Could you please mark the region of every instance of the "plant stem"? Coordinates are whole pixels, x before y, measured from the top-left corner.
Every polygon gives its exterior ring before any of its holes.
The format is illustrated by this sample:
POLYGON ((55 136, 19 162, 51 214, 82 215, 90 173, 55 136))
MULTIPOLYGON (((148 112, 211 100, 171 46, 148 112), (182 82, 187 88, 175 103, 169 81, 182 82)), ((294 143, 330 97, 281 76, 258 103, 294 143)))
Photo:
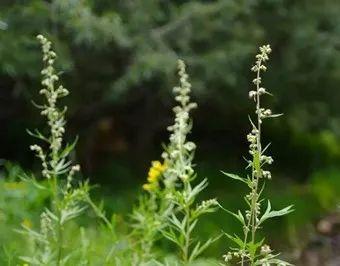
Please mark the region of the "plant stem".
MULTIPOLYGON (((188 202, 185 202, 186 206, 185 207, 185 215, 186 219, 185 232, 184 239, 185 237, 185 243, 183 256, 183 260, 186 265, 189 261, 189 257, 190 239, 191 241, 190 232, 190 206, 188 202)), ((186 181, 185 181, 184 186, 185 184, 185 190, 186 192, 189 185, 186 181)))
MULTIPOLYGON (((252 187, 251 191, 252 195, 250 206, 250 215, 247 226, 244 230, 244 242, 243 251, 247 250, 247 244, 249 231, 251 231, 251 242, 254 243, 255 241, 257 226, 257 204, 259 196, 258 191, 259 180, 261 176, 260 169, 256 169, 254 165, 256 160, 260 160, 262 151, 261 142, 261 128, 260 105, 260 95, 259 91, 260 87, 259 82, 256 82, 256 103, 257 125, 257 131, 256 139, 257 153, 253 155, 252 172, 252 187)), ((256 77, 258 81, 260 77, 260 67, 262 63, 262 59, 257 62, 257 66, 258 68, 256 77)), ((242 256, 241 261, 241 266, 245 266, 245 258, 246 257, 242 256)), ((250 258, 251 265, 253 265, 255 258, 250 258)))
POLYGON ((56 265, 59 266, 62 258, 62 253, 63 237, 62 226, 60 222, 61 216, 59 211, 58 220, 58 237, 57 242, 58 240, 58 253, 57 258, 56 265))
POLYGON ((56 266, 59 266, 61 262, 62 258, 63 235, 62 229, 61 218, 61 213, 59 196, 58 191, 58 179, 56 175, 53 175, 52 179, 53 181, 53 188, 52 186, 53 194, 53 204, 54 209, 57 214, 57 251, 58 249, 57 254, 56 266))

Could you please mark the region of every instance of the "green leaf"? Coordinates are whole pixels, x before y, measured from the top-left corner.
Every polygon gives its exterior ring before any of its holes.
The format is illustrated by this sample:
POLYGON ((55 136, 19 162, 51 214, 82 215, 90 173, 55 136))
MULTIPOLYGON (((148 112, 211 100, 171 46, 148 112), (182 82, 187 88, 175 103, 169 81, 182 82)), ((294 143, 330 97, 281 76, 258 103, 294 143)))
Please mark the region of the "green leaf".
POLYGON ((166 238, 180 247, 181 247, 181 243, 177 237, 175 233, 172 229, 170 229, 167 231, 163 230, 161 231, 162 235, 166 238))
POLYGON ((226 209, 218 203, 218 205, 221 209, 225 211, 236 218, 237 220, 241 222, 242 225, 245 225, 245 220, 243 215, 239 209, 237 214, 230 211, 226 209))
POLYGON ((76 137, 74 141, 70 144, 67 144, 66 146, 60 154, 60 158, 62 158, 68 156, 71 151, 74 150, 75 146, 76 145, 78 141, 78 137, 76 137))
POLYGON ((27 129, 28 130, 26 130, 28 134, 38 139, 40 139, 49 143, 48 137, 47 139, 41 132, 40 134, 40 131, 36 129, 34 131, 36 132, 33 132, 27 129))
POLYGON ((271 143, 269 143, 265 146, 266 147, 262 149, 262 154, 270 147, 271 143))
POLYGON ((214 238, 209 238, 205 243, 201 245, 201 243, 199 242, 196 244, 192 252, 191 253, 189 260, 190 262, 194 260, 197 257, 213 243, 219 239, 222 235, 220 235, 214 238))
POLYGON ((262 246, 262 245, 264 241, 264 239, 261 240, 261 241, 253 243, 254 242, 248 242, 247 245, 249 253, 250 253, 251 257, 255 257, 256 255, 256 253, 259 247, 262 246))
POLYGON ((232 236, 226 233, 223 233, 231 240, 241 248, 245 247, 244 246, 244 244, 243 240, 236 235, 234 236, 232 236))
POLYGON ((198 221, 197 219, 193 221, 189 228, 188 232, 191 234, 195 227, 198 221))
POLYGON ((227 173, 223 171, 221 171, 223 174, 235 180, 241 181, 242 182, 248 184, 248 179, 243 178, 235 174, 227 173))
POLYGON ((258 224, 259 225, 265 221, 266 220, 271 218, 276 217, 282 216, 290 213, 295 210, 292 209, 293 205, 291 205, 287 207, 277 211, 272 211, 271 208, 271 204, 269 200, 268 201, 267 208, 265 212, 261 218, 258 224))
POLYGON ((23 175, 19 175, 20 180, 22 180, 24 182, 30 183, 35 187, 41 190, 48 190, 48 188, 41 183, 43 182, 38 182, 33 174, 30 174, 30 177, 28 174, 24 173, 23 175))
POLYGON ((202 191, 208 186, 208 181, 206 178, 202 180, 199 184, 194 187, 190 193, 188 198, 191 200, 202 191))
POLYGON ((284 115, 281 113, 279 114, 273 114, 269 116, 266 117, 268 118, 276 118, 284 115))

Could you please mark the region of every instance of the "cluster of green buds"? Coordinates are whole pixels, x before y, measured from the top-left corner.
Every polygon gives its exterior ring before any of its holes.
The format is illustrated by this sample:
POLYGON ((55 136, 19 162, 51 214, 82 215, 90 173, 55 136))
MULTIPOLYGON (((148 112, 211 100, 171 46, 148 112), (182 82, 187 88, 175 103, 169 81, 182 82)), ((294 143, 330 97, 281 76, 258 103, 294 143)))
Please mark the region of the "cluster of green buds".
POLYGON ((53 159, 57 156, 57 152, 60 150, 62 143, 63 135, 65 132, 65 120, 64 115, 66 110, 66 106, 62 111, 56 105, 58 98, 66 97, 70 92, 61 85, 58 86, 56 83, 60 79, 57 75, 54 67, 54 63, 56 58, 56 54, 51 48, 51 42, 41 35, 38 35, 37 38, 42 45, 43 55, 43 61, 45 66, 41 73, 43 77, 42 82, 43 87, 40 91, 40 94, 44 95, 46 99, 47 104, 38 107, 42 109, 41 114, 47 117, 49 128, 50 126, 50 138, 49 140, 52 153, 52 168, 56 162, 53 159))
POLYGON ((247 135, 247 139, 249 143, 249 152, 253 158, 253 160, 249 161, 249 164, 257 163, 258 167, 252 167, 253 171, 253 175, 258 178, 262 177, 270 179, 272 174, 268 171, 262 169, 262 166, 266 164, 273 164, 273 157, 262 154, 265 152, 266 148, 262 150, 261 143, 261 126, 263 119, 271 117, 275 117, 280 116, 273 114, 271 110, 266 108, 262 108, 260 104, 261 96, 265 94, 271 95, 264 87, 260 87, 261 81, 261 71, 266 71, 267 67, 265 66, 265 62, 269 60, 269 54, 271 53, 271 49, 269 45, 264 45, 259 48, 260 53, 256 55, 256 60, 255 65, 250 69, 256 73, 256 78, 252 80, 256 87, 256 90, 251 90, 249 93, 250 98, 253 98, 256 104, 256 108, 255 113, 257 116, 257 126, 251 121, 252 128, 251 132, 247 135))
MULTIPOLYGON (((269 266, 273 264, 270 264, 269 259, 274 257, 271 256, 272 251, 269 245, 265 244, 261 246, 260 252, 263 257, 264 255, 264 257, 258 265, 265 266, 269 266)), ((230 251, 222 256, 225 263, 226 262, 230 262, 234 259, 245 258, 247 257, 247 254, 243 251, 230 251)), ((283 264, 277 264, 277 266, 284 266, 289 264, 285 264, 282 262, 283 264)))
POLYGON ((257 74, 255 78, 254 77, 253 82, 256 86, 256 90, 251 90, 249 93, 249 97, 254 99, 254 100, 258 105, 256 109, 256 113, 260 119, 260 123, 262 123, 262 119, 269 117, 273 114, 272 113, 270 109, 261 108, 259 104, 261 95, 266 94, 270 94, 264 87, 260 87, 261 82, 262 80, 260 75, 261 71, 267 71, 267 67, 263 64, 269 60, 269 54, 271 53, 271 49, 269 45, 265 45, 258 48, 260 49, 260 53, 256 55, 256 60, 255 65, 250 69, 257 74))
POLYGON ((30 146, 31 151, 35 152, 37 157, 41 160, 42 166, 43 167, 42 174, 45 177, 49 179, 50 177, 49 171, 48 170, 48 166, 46 160, 46 156, 42 149, 39 145, 35 144, 30 146))
POLYGON ((77 164, 72 166, 67 177, 67 181, 66 188, 68 190, 72 188, 72 184, 73 178, 75 174, 76 173, 80 171, 80 165, 77 164))
POLYGON ((218 203, 216 199, 208 199, 210 200, 205 200, 200 203, 195 210, 195 215, 198 216, 199 216, 205 213, 214 212, 216 210, 216 206, 218 206, 218 203))
POLYGON ((197 103, 191 102, 190 96, 191 90, 191 85, 188 81, 188 76, 186 72, 185 65, 182 60, 178 60, 178 65, 180 80, 180 86, 174 87, 173 92, 175 95, 175 99, 179 104, 172 109, 175 115, 175 123, 167 128, 171 133, 169 139, 170 143, 166 150, 162 155, 168 167, 165 176, 165 185, 172 185, 178 177, 183 180, 188 179, 194 172, 192 165, 192 160, 196 145, 192 142, 185 139, 192 128, 189 114, 191 110, 197 107, 197 103))

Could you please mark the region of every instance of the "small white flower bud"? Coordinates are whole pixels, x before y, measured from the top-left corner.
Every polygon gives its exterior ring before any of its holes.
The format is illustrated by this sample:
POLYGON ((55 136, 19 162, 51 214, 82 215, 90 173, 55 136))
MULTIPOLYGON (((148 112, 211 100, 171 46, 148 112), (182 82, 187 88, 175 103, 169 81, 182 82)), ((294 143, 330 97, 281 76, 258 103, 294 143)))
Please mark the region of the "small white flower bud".
POLYGON ((249 91, 249 98, 254 98, 256 96, 257 92, 255 91, 249 91))

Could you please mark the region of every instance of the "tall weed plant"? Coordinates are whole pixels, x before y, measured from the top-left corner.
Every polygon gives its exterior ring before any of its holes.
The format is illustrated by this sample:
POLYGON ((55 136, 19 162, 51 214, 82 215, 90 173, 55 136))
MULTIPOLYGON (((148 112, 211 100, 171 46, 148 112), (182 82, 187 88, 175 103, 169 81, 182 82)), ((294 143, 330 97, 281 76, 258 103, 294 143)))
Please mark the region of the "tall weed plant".
POLYGON ((175 116, 173 125, 167 127, 170 134, 168 145, 164 146, 164 152, 162 153, 163 163, 156 161, 152 162, 152 166, 149 171, 147 179, 147 183, 142 186, 149 193, 140 199, 138 208, 134 209, 132 216, 135 222, 133 226, 139 233, 140 249, 143 256, 142 261, 149 260, 152 258, 152 249, 154 242, 162 236, 169 240, 177 246, 180 262, 185 265, 195 260, 215 239, 213 238, 203 242, 196 241, 193 235, 200 217, 204 214, 216 211, 218 205, 215 199, 208 200, 198 203, 196 199, 200 192, 207 187, 207 178, 196 184, 195 183, 197 176, 193 167, 194 154, 196 146, 193 142, 188 140, 188 135, 191 131, 192 127, 192 121, 190 117, 190 111, 196 108, 197 104, 191 101, 190 97, 191 89, 191 85, 188 80, 184 62, 180 59, 178 62, 178 73, 180 80, 179 86, 174 87, 173 91, 177 104, 173 110, 175 116))
POLYGON ((32 244, 29 249, 28 254, 21 256, 22 260, 30 265, 71 265, 72 257, 77 257, 79 265, 88 265, 86 257, 82 256, 84 250, 70 250, 67 245, 67 237, 64 232, 66 224, 78 217, 83 213, 90 203, 94 206, 90 200, 89 195, 90 186, 87 181, 79 181, 74 177, 80 170, 80 166, 72 162, 69 158, 70 154, 74 150, 77 140, 70 144, 64 144, 64 136, 66 123, 65 116, 67 109, 65 106, 61 106, 58 101, 69 94, 69 91, 59 83, 59 78, 54 66, 57 55, 52 49, 52 43, 42 35, 38 35, 37 38, 42 47, 44 68, 41 72, 42 76, 42 88, 39 92, 45 99, 44 103, 34 105, 40 110, 40 114, 45 117, 48 128, 45 134, 38 130, 28 131, 30 134, 42 143, 29 146, 41 163, 41 178, 46 179, 45 183, 38 183, 33 176, 26 179, 26 180, 35 184, 38 189, 45 190, 51 195, 50 200, 50 205, 43 210, 40 216, 40 228, 35 230, 23 224, 23 228, 20 232, 28 237, 32 244))
POLYGON ((178 65, 180 81, 180 85, 174 88, 173 90, 177 104, 173 109, 175 116, 174 124, 167 129, 170 131, 170 142, 163 153, 163 157, 167 166, 164 176, 164 182, 167 192, 165 196, 171 203, 173 210, 171 214, 167 217, 167 225, 162 231, 163 236, 167 238, 177 246, 181 262, 185 265, 195 260, 215 239, 211 238, 203 242, 198 241, 194 236, 194 232, 198 223, 200 217, 204 214, 214 212, 217 208, 217 201, 213 199, 197 202, 197 196, 207 187, 208 183, 207 178, 197 183, 197 175, 194 170, 193 160, 196 147, 195 143, 188 140, 188 135, 192 128, 192 121, 189 114, 191 110, 197 107, 196 103, 192 102, 190 98, 191 88, 186 71, 186 67, 183 61, 179 60, 178 65))
POLYGON ((262 196, 266 181, 271 180, 272 176, 267 166, 273 164, 273 158, 267 154, 269 144, 263 147, 262 138, 262 125, 265 120, 281 116, 273 113, 270 109, 264 108, 261 104, 261 100, 264 95, 271 95, 270 91, 262 86, 262 78, 261 74, 267 70, 266 62, 269 60, 269 56, 271 49, 269 45, 264 45, 259 48, 259 52, 256 56, 256 61, 250 70, 255 73, 255 77, 252 81, 256 88, 249 92, 249 98, 255 102, 255 120, 249 117, 251 128, 251 132, 246 136, 249 143, 249 152, 250 158, 246 159, 248 168, 250 173, 246 177, 242 177, 238 175, 227 173, 223 173, 236 181, 243 182, 250 191, 244 198, 247 208, 244 212, 238 210, 236 213, 226 210, 239 221, 242 227, 243 236, 231 234, 226 234, 235 244, 228 253, 223 256, 225 262, 229 262, 233 261, 241 265, 262 265, 266 266, 273 265, 286 266, 290 264, 278 258, 278 254, 274 253, 268 244, 265 243, 265 239, 258 238, 258 230, 262 228, 265 221, 272 218, 285 215, 292 211, 292 205, 277 211, 272 209, 270 200, 265 200, 262 196))

